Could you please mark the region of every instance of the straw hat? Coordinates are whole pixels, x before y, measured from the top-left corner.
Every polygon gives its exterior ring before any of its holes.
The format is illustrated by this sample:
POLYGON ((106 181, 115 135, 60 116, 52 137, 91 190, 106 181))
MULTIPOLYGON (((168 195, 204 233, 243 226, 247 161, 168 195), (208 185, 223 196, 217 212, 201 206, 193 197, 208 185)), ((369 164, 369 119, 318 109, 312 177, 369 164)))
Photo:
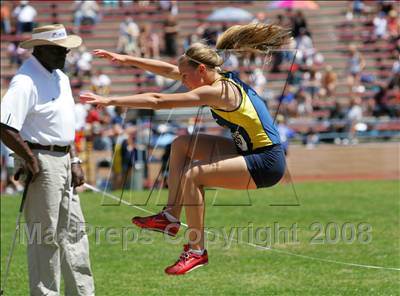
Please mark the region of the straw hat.
POLYGON ((81 45, 82 41, 81 37, 74 35, 69 35, 68 37, 65 27, 61 24, 54 24, 52 25, 48 25, 40 27, 34 29, 32 33, 32 39, 24 41, 19 45, 21 48, 28 49, 32 48, 36 46, 44 45, 48 45, 59 46, 67 48, 75 48, 81 45))

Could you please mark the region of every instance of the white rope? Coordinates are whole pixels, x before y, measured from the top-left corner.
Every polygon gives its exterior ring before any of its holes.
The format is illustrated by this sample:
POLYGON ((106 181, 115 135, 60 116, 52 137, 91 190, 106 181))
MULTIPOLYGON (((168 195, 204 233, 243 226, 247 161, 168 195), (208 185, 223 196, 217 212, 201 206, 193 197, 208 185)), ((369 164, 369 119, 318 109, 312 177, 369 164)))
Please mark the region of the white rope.
MULTIPOLYGON (((386 270, 391 270, 400 271, 400 268, 393 267, 389 267, 370 265, 360 264, 335 260, 304 255, 294 253, 282 250, 269 247, 260 246, 253 243, 248 242, 240 240, 234 240, 240 243, 248 245, 257 248, 257 249, 273 251, 279 253, 287 255, 316 261, 332 263, 349 266, 364 268, 386 270)), ((103 192, 99 189, 89 184, 85 183, 83 186, 91 190, 99 193, 103 193, 105 195, 126 205, 131 206, 139 210, 147 213, 152 215, 156 213, 154 213, 138 206, 133 205, 128 202, 113 195, 112 194, 103 192)), ((210 232, 206 231, 206 233, 215 235, 220 238, 222 237, 210 232)), ((189 226, 182 222, 181 225, 187 228, 189 226)), ((235 239, 232 238, 231 241, 235 239)))

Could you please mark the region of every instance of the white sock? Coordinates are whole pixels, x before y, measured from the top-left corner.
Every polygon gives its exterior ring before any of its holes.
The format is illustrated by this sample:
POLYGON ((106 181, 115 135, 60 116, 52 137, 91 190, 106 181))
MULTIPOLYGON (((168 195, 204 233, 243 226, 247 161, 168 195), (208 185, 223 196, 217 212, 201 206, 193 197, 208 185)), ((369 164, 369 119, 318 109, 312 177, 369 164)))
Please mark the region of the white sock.
POLYGON ((198 255, 203 255, 204 253, 204 249, 199 250, 195 249, 197 250, 193 249, 190 249, 190 253, 191 252, 198 255))
POLYGON ((174 217, 174 216, 169 213, 165 211, 163 212, 166 218, 171 222, 179 222, 179 220, 174 217))

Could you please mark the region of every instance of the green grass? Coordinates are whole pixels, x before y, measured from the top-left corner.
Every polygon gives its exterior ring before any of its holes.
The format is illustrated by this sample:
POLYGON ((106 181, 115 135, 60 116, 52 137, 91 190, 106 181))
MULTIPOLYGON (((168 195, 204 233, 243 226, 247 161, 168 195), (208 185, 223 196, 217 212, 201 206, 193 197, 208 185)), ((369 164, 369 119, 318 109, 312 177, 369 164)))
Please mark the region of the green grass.
MULTIPOLYGON (((169 277, 163 274, 164 267, 175 261, 181 250, 181 244, 166 243, 162 234, 146 232, 135 242, 124 243, 121 238, 123 229, 128 229, 130 235, 139 231, 130 224, 131 216, 144 214, 137 209, 125 205, 117 206, 102 206, 102 202, 115 205, 113 200, 94 193, 83 193, 80 198, 87 222, 98 229, 97 241, 94 233, 90 234, 90 253, 97 295, 243 295, 399 295, 400 271, 362 268, 303 258, 272 250, 261 250, 245 244, 232 243, 228 249, 222 240, 208 243, 209 265, 182 277, 169 277), (106 242, 106 228, 115 228, 118 233, 112 242, 106 242)), ((206 196, 207 201, 206 226, 215 230, 225 226, 227 233, 233 227, 247 227, 255 230, 261 227, 274 227, 275 221, 282 227, 289 227, 297 223, 297 244, 292 236, 285 242, 273 235, 271 247, 276 250, 320 258, 360 264, 400 268, 399 185, 394 181, 356 181, 352 182, 312 183, 295 184, 301 206, 269 206, 278 203, 296 203, 293 191, 289 185, 280 185, 274 188, 250 192, 250 200, 245 192, 220 190, 215 198, 216 191, 207 191, 206 196), (317 232, 309 227, 314 222, 321 223, 324 227, 330 222, 340 228, 347 222, 353 224, 366 223, 372 226, 370 243, 362 243, 357 239, 352 243, 346 243, 341 237, 337 243, 311 244, 310 240, 317 232)), ((3 269, 10 244, 20 198, 2 197, 1 202, 1 265, 3 269)), ((19 244, 14 255, 7 289, 10 295, 28 295, 28 284, 25 247, 19 244)), ((142 203, 146 200, 148 192, 125 194, 124 199, 142 203)), ((155 193, 144 208, 154 211, 161 208, 157 204, 155 193)), ((242 240, 249 241, 248 231, 243 231, 242 240)), ((164 200, 167 192, 162 192, 160 200, 164 200)), ((367 238, 364 232, 362 240, 367 238)), ((323 233, 322 239, 328 239, 323 233)))

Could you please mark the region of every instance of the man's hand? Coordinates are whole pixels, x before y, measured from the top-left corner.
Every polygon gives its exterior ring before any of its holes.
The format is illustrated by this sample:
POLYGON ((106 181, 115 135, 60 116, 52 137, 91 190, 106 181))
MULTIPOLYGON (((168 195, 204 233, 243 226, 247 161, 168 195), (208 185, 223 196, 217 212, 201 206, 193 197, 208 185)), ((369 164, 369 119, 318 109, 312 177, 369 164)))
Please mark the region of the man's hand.
POLYGON ((33 154, 29 159, 25 161, 24 166, 25 167, 20 167, 16 173, 15 172, 14 178, 16 181, 20 180, 21 176, 29 172, 31 175, 31 182, 33 182, 39 174, 40 170, 39 164, 37 159, 33 154))
POLYGON ((78 163, 76 163, 71 165, 72 183, 72 185, 74 188, 83 185, 85 180, 84 175, 84 173, 80 164, 78 163))
POLYGON ((32 176, 32 177, 31 181, 33 182, 36 178, 38 175, 40 171, 39 163, 37 158, 35 157, 37 156, 32 155, 28 160, 27 162, 26 160, 26 165, 30 172, 31 172, 32 176))
MULTIPOLYGON (((26 162, 22 165, 26 168, 22 169, 24 170, 28 169, 32 175, 32 181, 34 181, 38 174, 40 170, 39 163, 37 158, 32 152, 28 145, 24 141, 21 137, 18 131, 6 125, 1 124, 0 132, 0 136, 3 143, 13 151, 26 162)), ((23 172, 19 172, 18 175, 19 175, 23 172)))

